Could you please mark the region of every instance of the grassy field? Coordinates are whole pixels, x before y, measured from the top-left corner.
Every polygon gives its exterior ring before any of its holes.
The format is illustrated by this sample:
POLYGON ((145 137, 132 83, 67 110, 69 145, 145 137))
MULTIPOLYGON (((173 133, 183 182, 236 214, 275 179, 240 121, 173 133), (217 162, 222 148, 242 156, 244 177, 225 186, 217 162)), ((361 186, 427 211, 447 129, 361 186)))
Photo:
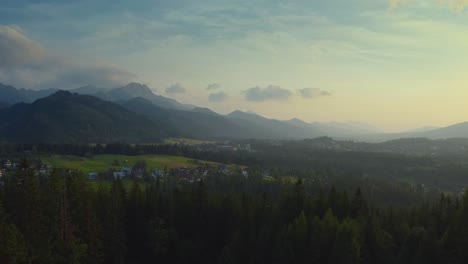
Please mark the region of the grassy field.
POLYGON ((175 144, 192 145, 211 144, 216 143, 212 141, 207 141, 191 139, 183 138, 167 138, 169 139, 165 139, 164 142, 166 144, 175 144))
POLYGON ((137 156, 115 155, 98 155, 90 157, 83 157, 63 155, 52 155, 50 156, 45 156, 41 157, 42 161, 54 167, 76 169, 80 170, 86 173, 91 172, 100 172, 112 168, 117 169, 123 167, 131 167, 139 161, 145 161, 148 169, 161 168, 167 167, 168 168, 193 167, 199 166, 201 164, 217 164, 212 162, 200 161, 197 162, 192 159, 178 156, 158 155, 143 155, 137 156))

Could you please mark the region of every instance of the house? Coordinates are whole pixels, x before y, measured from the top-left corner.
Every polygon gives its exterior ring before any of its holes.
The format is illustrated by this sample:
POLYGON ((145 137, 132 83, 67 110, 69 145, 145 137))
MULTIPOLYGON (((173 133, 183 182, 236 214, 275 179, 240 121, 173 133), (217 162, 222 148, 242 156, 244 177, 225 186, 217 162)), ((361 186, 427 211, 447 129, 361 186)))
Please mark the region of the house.
POLYGON ((4 171, 0 170, 0 178, 3 177, 3 172, 4 171))
POLYGON ((163 170, 162 170, 158 168, 154 169, 152 173, 152 177, 163 177, 164 175, 164 174, 163 170))
POLYGON ((221 165, 219 166, 218 167, 218 172, 222 173, 223 174, 227 175, 231 172, 230 171, 225 165, 221 165))
POLYGON ((134 171, 134 176, 137 178, 143 178, 144 172, 144 170, 140 169, 134 171))
POLYGON ((10 168, 12 167, 12 162, 10 160, 6 160, 8 161, 5 161, 4 166, 9 169, 10 168))
POLYGON ((261 175, 265 178, 271 177, 270 176, 270 171, 268 170, 263 170, 261 173, 261 175))
POLYGON ((119 179, 121 179, 125 177, 127 175, 123 172, 121 171, 119 172, 113 172, 113 176, 114 180, 119 179))
POLYGON ((242 172, 241 172, 244 177, 247 178, 248 178, 249 175, 247 171, 246 170, 242 170, 242 172))
POLYGON ((91 172, 89 173, 88 174, 88 179, 91 180, 96 180, 98 175, 96 172, 91 172))
POLYGON ((42 175, 47 175, 49 171, 48 170, 47 166, 43 165, 41 165, 41 167, 39 169, 39 173, 42 175))
POLYGON ((132 169, 128 167, 122 167, 120 172, 126 175, 126 176, 131 175, 132 171, 132 169))

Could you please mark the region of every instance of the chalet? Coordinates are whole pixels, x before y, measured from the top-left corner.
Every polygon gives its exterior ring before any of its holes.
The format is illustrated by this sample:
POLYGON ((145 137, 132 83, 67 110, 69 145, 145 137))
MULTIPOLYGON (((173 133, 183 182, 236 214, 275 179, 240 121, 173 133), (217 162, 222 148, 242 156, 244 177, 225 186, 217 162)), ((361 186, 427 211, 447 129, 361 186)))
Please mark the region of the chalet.
POLYGON ((121 179, 125 177, 127 175, 123 172, 121 171, 119 172, 113 172, 113 176, 114 180, 119 179, 121 179))
POLYGON ((164 175, 164 174, 163 170, 159 169, 160 168, 155 168, 152 173, 152 177, 163 177, 164 175))
POLYGON ((247 171, 246 170, 242 170, 241 172, 244 177, 247 178, 248 178, 249 175, 247 171))
POLYGON ((261 174, 263 178, 267 178, 270 177, 270 171, 268 170, 263 170, 261 173, 261 174))
POLYGON ((134 176, 137 178, 143 178, 144 172, 144 170, 142 169, 136 169, 138 170, 134 170, 134 176))
POLYGON ((43 165, 39 165, 41 166, 37 166, 34 172, 36 176, 49 176, 50 174, 49 170, 48 170, 47 166, 43 165))
POLYGON ((96 180, 98 176, 98 173, 94 172, 90 172, 89 174, 88 172, 88 179, 91 180, 96 180))
POLYGON ((120 172, 126 175, 127 176, 131 175, 132 171, 132 169, 128 167, 122 167, 120 172))
POLYGON ((223 174, 227 175, 231 172, 230 171, 225 165, 222 165, 218 166, 218 172, 223 174))
POLYGON ((48 167, 45 165, 41 165, 39 169, 39 173, 42 175, 47 175, 49 172, 48 167))

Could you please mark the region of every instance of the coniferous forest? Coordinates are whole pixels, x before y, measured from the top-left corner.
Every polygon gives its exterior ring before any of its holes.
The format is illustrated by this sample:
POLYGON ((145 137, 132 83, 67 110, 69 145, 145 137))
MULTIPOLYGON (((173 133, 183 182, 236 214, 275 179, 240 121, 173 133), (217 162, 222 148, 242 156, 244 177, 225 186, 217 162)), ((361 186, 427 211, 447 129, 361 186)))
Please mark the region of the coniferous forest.
MULTIPOLYGON (((234 175, 213 175, 195 183, 177 184, 169 176, 148 181, 136 180, 124 182, 120 180, 93 186, 80 172, 56 169, 47 178, 36 176, 27 160, 23 160, 16 170, 5 178, 0 194, 0 263, 341 263, 468 263, 468 193, 460 197, 442 194, 433 200, 423 199, 417 203, 411 203, 419 194, 404 197, 402 191, 395 189, 387 195, 388 200, 408 199, 408 206, 388 206, 369 200, 369 187, 358 187, 351 191, 333 186, 321 187, 309 179, 267 181, 254 175, 248 179, 234 175)), ((390 188, 375 182, 372 188, 390 188)))

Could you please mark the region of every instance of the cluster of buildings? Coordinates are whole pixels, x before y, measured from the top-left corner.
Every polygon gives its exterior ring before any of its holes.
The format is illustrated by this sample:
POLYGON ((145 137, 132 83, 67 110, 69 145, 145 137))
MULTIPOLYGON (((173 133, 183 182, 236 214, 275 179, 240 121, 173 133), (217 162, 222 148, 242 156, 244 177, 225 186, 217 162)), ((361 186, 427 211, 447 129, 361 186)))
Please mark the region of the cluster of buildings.
POLYGON ((146 177, 159 178, 161 179, 169 175, 173 177, 179 182, 187 182, 191 183, 200 181, 203 178, 209 175, 221 174, 228 175, 239 174, 246 178, 249 176, 248 171, 239 167, 235 168, 231 168, 225 165, 212 166, 208 165, 201 166, 189 168, 190 167, 173 168, 164 170, 159 168, 157 168, 147 171, 144 169, 134 169, 127 167, 122 167, 116 171, 109 169, 109 171, 101 173, 95 172, 89 172, 87 175, 89 180, 93 181, 101 178, 100 175, 105 179, 109 179, 140 178, 146 177))
POLYGON ((235 152, 240 151, 252 152, 251 145, 249 144, 242 144, 234 143, 229 141, 225 141, 225 142, 217 144, 208 144, 196 146, 199 151, 223 152, 226 151, 231 151, 235 152))
MULTIPOLYGON (((161 179, 169 175, 179 182, 183 182, 192 183, 200 181, 201 179, 210 175, 239 175, 246 178, 249 178, 249 173, 246 168, 223 165, 210 165, 204 164, 196 167, 186 167, 166 169, 155 168, 149 171, 144 168, 140 168, 122 167, 117 170, 111 168, 103 172, 91 172, 87 173, 88 180, 93 181, 100 179, 105 179, 112 180, 128 178, 141 178, 145 177, 159 178, 161 179)), ((0 160, 0 184, 1 182, 1 178, 9 171, 13 170, 18 166, 19 162, 14 162, 10 160, 0 160)), ((48 176, 52 173, 53 167, 49 165, 41 163, 37 163, 34 168, 35 175, 40 176, 48 176)))
POLYGON ((18 164, 19 163, 6 159, 2 160, 0 160, 0 178, 2 177, 9 171, 16 168, 18 164))

